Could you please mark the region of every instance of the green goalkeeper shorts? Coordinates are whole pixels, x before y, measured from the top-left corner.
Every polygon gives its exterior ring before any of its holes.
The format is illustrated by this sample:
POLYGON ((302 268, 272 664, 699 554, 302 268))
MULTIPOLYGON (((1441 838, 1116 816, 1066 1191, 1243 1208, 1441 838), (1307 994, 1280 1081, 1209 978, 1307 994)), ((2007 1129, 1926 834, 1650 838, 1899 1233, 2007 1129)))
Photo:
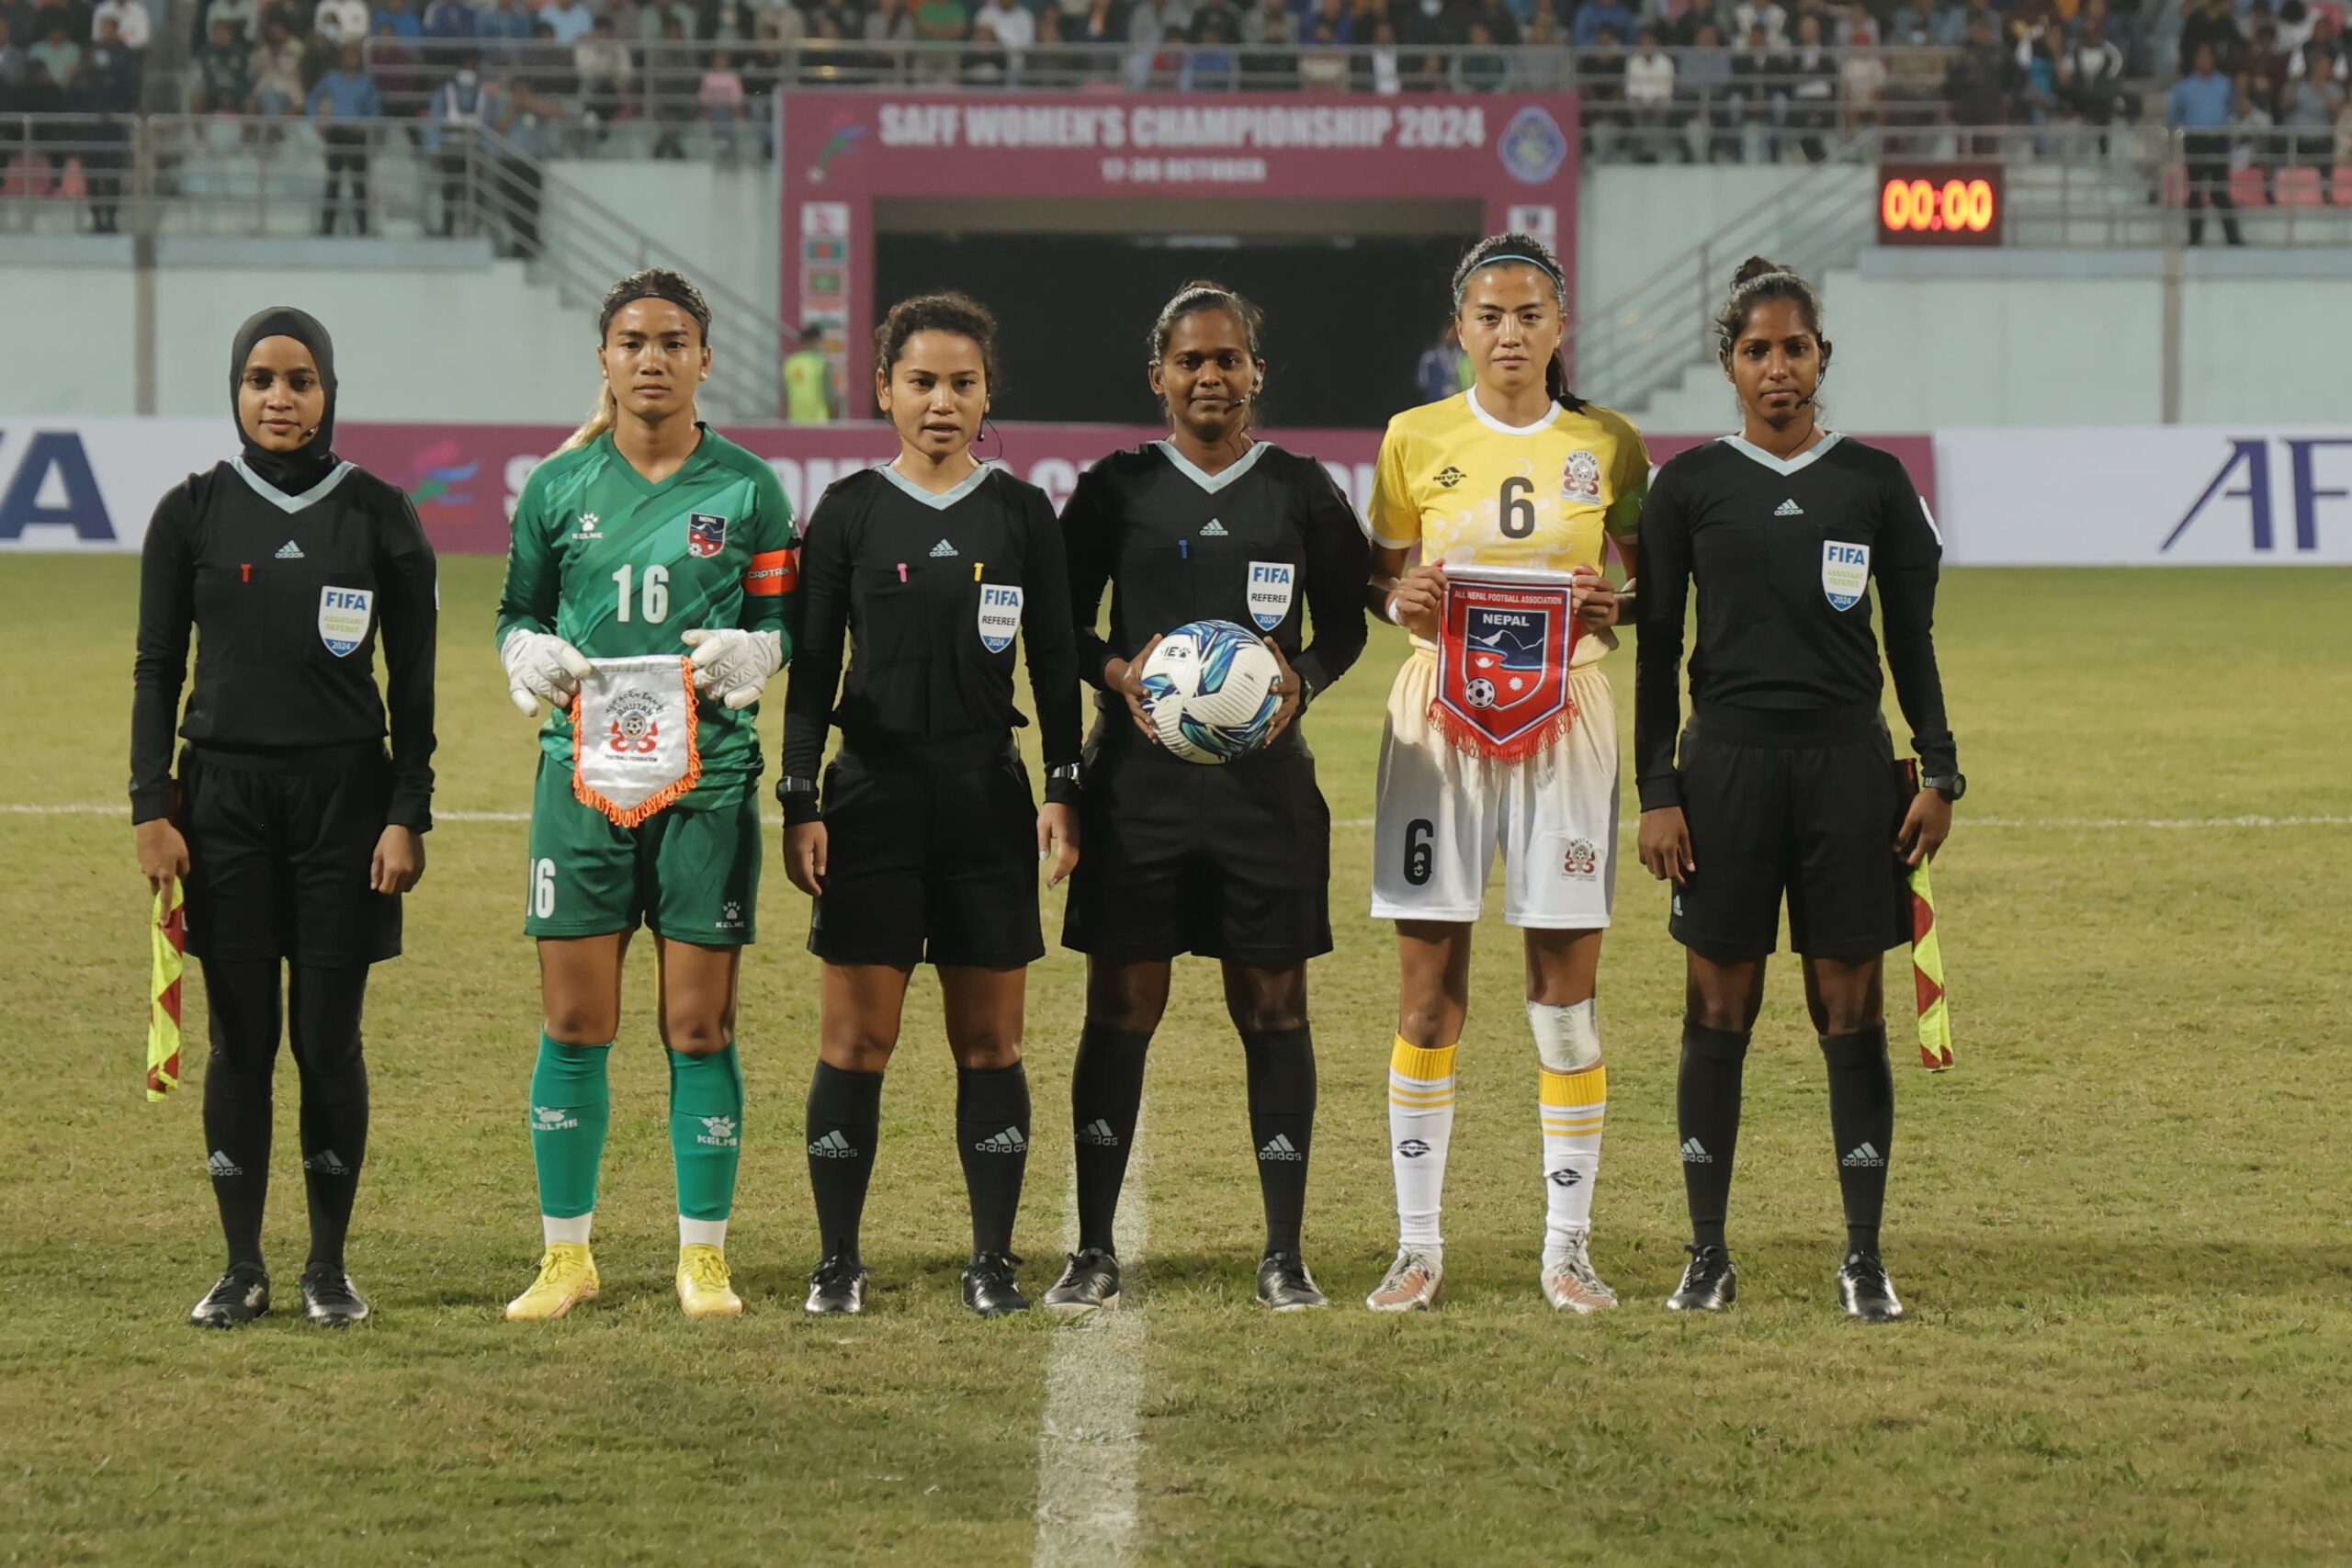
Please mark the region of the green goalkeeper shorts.
POLYGON ((539 761, 529 834, 529 874, 525 930, 533 938, 586 937, 631 931, 643 922, 662 938, 708 946, 742 946, 753 942, 763 842, 755 781, 696 788, 635 828, 622 828, 575 797, 569 765, 544 756, 539 761))

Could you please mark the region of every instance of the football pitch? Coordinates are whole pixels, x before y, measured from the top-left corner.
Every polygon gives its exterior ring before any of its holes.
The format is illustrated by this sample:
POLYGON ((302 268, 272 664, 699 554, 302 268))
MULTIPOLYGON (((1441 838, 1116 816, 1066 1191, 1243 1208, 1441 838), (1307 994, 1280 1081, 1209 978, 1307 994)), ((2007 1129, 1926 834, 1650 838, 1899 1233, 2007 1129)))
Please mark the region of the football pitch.
MULTIPOLYGON (((670 1292, 676 1232, 648 943, 632 954, 596 1242, 605 1294, 552 1326, 501 1323, 539 1250, 525 1108, 538 1019, 534 956, 520 930, 533 731, 508 706, 489 635, 499 562, 446 559, 437 827, 401 961, 377 970, 367 1024, 375 1129, 349 1256, 377 1318, 339 1335, 299 1319, 303 1228, 292 1065, 282 1060, 269 1244, 279 1312, 240 1333, 198 1333, 183 1321, 220 1265, 198 1126, 204 1007, 192 964, 187 1088, 160 1106, 140 1094, 147 936, 124 799, 135 561, 12 557, 0 566, 0 1560, 30 1563, 722 1562, 2335 1562, 2352 1557, 2352 1213, 2345 1092, 2352 1055, 2352 571, 1951 571, 1939 643, 1970 792, 1937 873, 1959 1067, 1938 1077, 1911 1066, 1909 987, 1890 969, 1899 1107, 1885 1255, 1912 1321, 1871 1331, 1841 1321, 1831 1283, 1842 1240, 1823 1075, 1792 963, 1776 967, 1750 1063, 1731 1231, 1743 1294, 1729 1314, 1694 1321, 1663 1313, 1685 1240, 1672 1114, 1681 984, 1659 891, 1628 860, 1600 980, 1611 1094, 1592 1250, 1625 1304, 1593 1321, 1556 1317, 1542 1303, 1536 1076, 1514 936, 1492 915, 1480 933, 1447 1197, 1448 1304, 1403 1320, 1360 1308, 1394 1247, 1384 1087, 1396 987, 1390 933, 1364 918, 1374 752, 1402 636, 1386 629, 1307 720, 1335 823, 1334 953, 1311 971, 1322 1081, 1306 1250, 1333 1309, 1274 1318, 1251 1299, 1260 1221, 1235 1042, 1210 964, 1184 963, 1154 1055, 1126 1220, 1143 1234, 1118 1322, 977 1321, 956 1300, 968 1238, 935 985, 919 976, 889 1087, 865 1237, 875 1292, 863 1321, 808 1320, 798 1308, 815 1235, 799 1130, 818 1015, 806 912, 772 845, 740 1012, 749 1104, 731 1253, 744 1318, 689 1325, 670 1292)), ((1038 1114, 1018 1245, 1033 1295, 1057 1272, 1069 1202, 1068 1078, 1081 1011, 1081 965, 1057 948, 1032 972, 1027 1055, 1038 1114)), ((1610 663, 1631 747, 1631 646, 1610 663)))

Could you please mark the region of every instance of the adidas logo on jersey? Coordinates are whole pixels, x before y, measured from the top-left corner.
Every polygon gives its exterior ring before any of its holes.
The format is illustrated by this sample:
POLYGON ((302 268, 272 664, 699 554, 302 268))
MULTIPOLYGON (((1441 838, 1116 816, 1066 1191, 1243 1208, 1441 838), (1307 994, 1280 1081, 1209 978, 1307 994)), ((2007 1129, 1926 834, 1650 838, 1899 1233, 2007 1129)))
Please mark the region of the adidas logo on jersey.
POLYGON ((1774 516, 1804 516, 1804 511, 1793 499, 1786 499, 1774 512, 1774 516))
POLYGON ((1099 1146, 1116 1147, 1120 1144, 1117 1135, 1106 1120, 1099 1118, 1094 1122, 1080 1129, 1076 1135, 1079 1142, 1099 1146))
POLYGON ((289 539, 275 552, 275 558, 282 560, 298 560, 305 558, 304 554, 296 542, 289 539))
POLYGON ((1306 1156, 1297 1150, 1286 1134, 1278 1134, 1258 1151, 1260 1160, 1290 1161, 1302 1161, 1306 1156))
POLYGON ((209 1174, 217 1178, 242 1177, 244 1173, 242 1168, 234 1163, 223 1151, 215 1150, 209 1158, 207 1168, 209 1174))
POLYGON ((956 557, 958 553, 950 542, 942 537, 928 553, 932 558, 944 558, 956 557))
POLYGON ((816 1157, 842 1158, 857 1157, 860 1152, 850 1144, 841 1130, 837 1128, 807 1145, 808 1154, 816 1157))
POLYGON ((1680 1148, 1680 1157, 1685 1164, 1713 1163, 1714 1156, 1705 1150, 1701 1143, 1694 1137, 1685 1140, 1680 1148))
POLYGON ((351 1175, 351 1170, 332 1149, 325 1149, 313 1156, 305 1157, 302 1163, 305 1171, 334 1177, 351 1175))
POLYGON ((1009 1126, 998 1134, 976 1143, 972 1145, 976 1151, 984 1153, 1012 1155, 1025 1153, 1028 1142, 1017 1127, 1009 1126))
POLYGON ((1199 530, 1199 537, 1225 537, 1229 536, 1219 519, 1212 518, 1205 525, 1199 530))
POLYGON ((1865 1141, 1842 1156, 1841 1165, 1849 1168, 1883 1168, 1886 1163, 1885 1158, 1870 1141, 1865 1141))

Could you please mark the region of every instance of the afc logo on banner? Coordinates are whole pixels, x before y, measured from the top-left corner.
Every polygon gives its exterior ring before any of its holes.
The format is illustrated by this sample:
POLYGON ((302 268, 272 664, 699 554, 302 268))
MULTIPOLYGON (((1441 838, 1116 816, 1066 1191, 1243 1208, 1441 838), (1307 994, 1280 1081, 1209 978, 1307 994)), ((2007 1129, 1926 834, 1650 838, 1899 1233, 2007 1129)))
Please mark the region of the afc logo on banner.
MULTIPOLYGON (((2270 454, 2272 440, 2266 437, 2244 437, 2232 440, 2228 457, 2164 539, 2158 553, 2168 553, 2210 510, 2223 502, 2243 502, 2253 552, 2268 554, 2280 548, 2270 454)), ((2324 488, 2315 469, 2318 453, 2328 448, 2352 447, 2352 436, 2278 437, 2276 444, 2285 449, 2291 496, 2292 550, 2313 553, 2320 548, 2318 511, 2321 501, 2346 501, 2352 491, 2346 484, 2324 488)))
POLYGON ((6 477, 0 490, 0 544, 21 542, 28 526, 68 526, 79 541, 113 543, 119 537, 105 506, 82 438, 74 431, 41 431, 34 434, 17 454, 0 447, 0 474, 6 477))

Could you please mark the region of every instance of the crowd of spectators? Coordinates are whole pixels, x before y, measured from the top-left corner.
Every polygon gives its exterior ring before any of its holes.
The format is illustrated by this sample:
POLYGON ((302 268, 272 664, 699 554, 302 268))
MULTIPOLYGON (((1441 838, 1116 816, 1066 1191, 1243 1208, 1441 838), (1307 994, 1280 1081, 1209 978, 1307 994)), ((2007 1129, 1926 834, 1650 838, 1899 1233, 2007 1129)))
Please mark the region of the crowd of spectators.
POLYGON ((96 6, 78 0, 0 0, 0 114, 119 114, 135 112, 140 106, 143 59, 152 37, 153 18, 143 0, 100 0, 96 6))

